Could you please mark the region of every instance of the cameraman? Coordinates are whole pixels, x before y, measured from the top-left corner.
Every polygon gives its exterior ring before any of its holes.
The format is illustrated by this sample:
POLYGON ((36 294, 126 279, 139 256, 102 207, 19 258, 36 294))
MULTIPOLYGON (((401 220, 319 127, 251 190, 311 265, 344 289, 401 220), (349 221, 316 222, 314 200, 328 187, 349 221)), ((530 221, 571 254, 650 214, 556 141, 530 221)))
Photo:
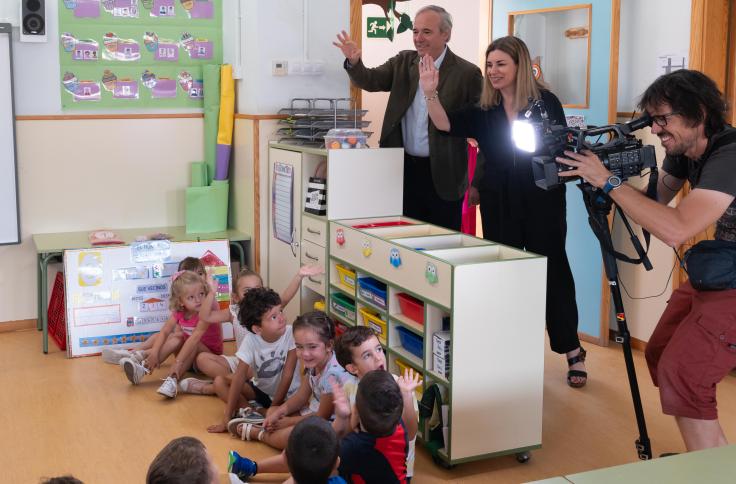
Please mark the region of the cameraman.
MULTIPOLYGON (((679 70, 660 77, 645 91, 638 106, 653 118, 652 133, 659 137, 666 154, 657 188, 657 201, 651 200, 638 190, 623 184, 606 169, 597 156, 589 152, 565 152, 567 158, 556 159, 574 168, 561 176, 578 176, 607 193, 624 212, 645 229, 674 248, 716 223, 715 239, 736 242, 736 143, 728 143, 735 129, 724 122, 725 103, 715 83, 699 71, 679 70), (693 188, 674 208, 667 205, 688 180, 693 188)), ((718 421, 716 402, 716 385, 736 364, 736 289, 716 291, 697 291, 687 282, 674 292, 647 345, 646 358, 654 384, 659 387, 663 413, 675 416, 688 451, 727 445, 727 440, 718 421)))

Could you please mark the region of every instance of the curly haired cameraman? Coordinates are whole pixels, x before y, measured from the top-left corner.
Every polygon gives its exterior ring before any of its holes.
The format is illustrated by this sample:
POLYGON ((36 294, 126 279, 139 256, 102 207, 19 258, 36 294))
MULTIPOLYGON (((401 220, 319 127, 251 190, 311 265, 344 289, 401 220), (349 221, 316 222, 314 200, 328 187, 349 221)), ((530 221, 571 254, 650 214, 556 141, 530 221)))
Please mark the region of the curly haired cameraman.
MULTIPOLYGON (((565 176, 579 176, 608 194, 623 211, 644 228, 674 249, 716 222, 715 239, 736 243, 736 142, 735 129, 724 122, 725 104, 715 83, 701 72, 690 70, 680 70, 662 76, 647 88, 638 105, 653 117, 652 133, 659 137, 666 154, 658 182, 657 201, 651 200, 634 188, 624 185, 605 168, 597 156, 587 152, 565 152, 566 158, 556 158, 560 162, 573 167, 565 176), (674 208, 667 205, 688 180, 693 188, 674 208)), ((718 420, 716 401, 716 385, 736 364, 736 289, 701 291, 694 289, 689 281, 674 292, 647 345, 646 358, 654 384, 658 386, 663 412, 675 417, 688 451, 727 445, 727 441, 718 420)))

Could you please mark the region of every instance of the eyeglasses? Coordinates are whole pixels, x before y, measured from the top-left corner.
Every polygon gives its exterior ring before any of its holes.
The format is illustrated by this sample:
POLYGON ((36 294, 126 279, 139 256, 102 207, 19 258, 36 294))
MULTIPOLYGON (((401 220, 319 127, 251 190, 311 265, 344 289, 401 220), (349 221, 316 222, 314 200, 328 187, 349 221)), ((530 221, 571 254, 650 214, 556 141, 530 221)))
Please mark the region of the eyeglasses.
POLYGON ((674 111, 669 113, 660 115, 651 115, 652 121, 658 125, 658 126, 663 127, 667 126, 668 120, 668 118, 672 116, 682 114, 679 112, 674 111))

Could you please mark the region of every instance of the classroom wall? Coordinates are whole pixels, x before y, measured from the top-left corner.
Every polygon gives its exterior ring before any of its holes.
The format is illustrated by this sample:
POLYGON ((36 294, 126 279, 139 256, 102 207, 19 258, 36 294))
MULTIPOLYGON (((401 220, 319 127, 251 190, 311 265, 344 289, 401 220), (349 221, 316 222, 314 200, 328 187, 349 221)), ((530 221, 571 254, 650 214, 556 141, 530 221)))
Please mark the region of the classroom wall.
POLYGON ((286 0, 272 1, 262 0, 242 2, 243 17, 241 21, 244 42, 242 79, 239 83, 238 112, 253 114, 271 114, 287 106, 292 98, 332 98, 349 96, 349 88, 342 70, 342 53, 331 44, 337 34, 341 29, 349 30, 349 0, 286 0), (295 61, 307 60, 324 62, 324 74, 312 76, 300 75, 272 76, 272 63, 277 60, 295 61))
POLYGON ((195 119, 79 120, 23 121, 17 123, 21 233, 21 245, 0 246, 0 322, 36 318, 36 253, 30 236, 34 233, 81 231, 107 227, 122 228, 184 225, 184 189, 188 184, 188 161, 203 158, 203 120, 195 119))
MULTIPOLYGON (((396 8, 399 12, 408 14, 413 20, 417 11, 424 6, 435 4, 444 7, 453 16, 453 30, 448 46, 455 54, 469 61, 480 65, 484 64, 483 56, 489 40, 489 0, 467 0, 460 2, 445 0, 413 0, 409 2, 398 2, 396 8)), ((411 30, 395 36, 393 42, 386 39, 368 38, 366 33, 367 17, 384 17, 383 10, 376 5, 365 5, 363 9, 362 32, 362 60, 367 67, 374 67, 382 64, 402 50, 414 50, 413 40, 411 30)), ((382 122, 389 94, 388 92, 364 92, 362 98, 363 108, 369 110, 365 118, 372 122, 368 130, 374 133, 369 139, 370 146, 378 146, 382 122)))
POLYGON ((662 73, 657 67, 657 56, 678 53, 687 55, 689 51, 691 0, 621 0, 618 107, 616 111, 625 112, 634 110, 637 99, 648 85, 662 73))

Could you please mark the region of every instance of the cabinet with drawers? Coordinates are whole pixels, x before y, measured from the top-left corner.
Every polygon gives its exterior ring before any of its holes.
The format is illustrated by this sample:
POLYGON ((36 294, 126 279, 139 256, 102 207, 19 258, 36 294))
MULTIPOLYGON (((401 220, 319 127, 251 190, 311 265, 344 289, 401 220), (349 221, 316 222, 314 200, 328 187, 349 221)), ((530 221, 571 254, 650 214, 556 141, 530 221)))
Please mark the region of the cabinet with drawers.
MULTIPOLYGON (((327 272, 327 247, 328 220, 338 218, 376 217, 402 214, 403 172, 403 149, 362 149, 326 150, 285 144, 271 143, 269 151, 269 199, 267 284, 279 293, 285 289, 302 264, 321 264, 327 272), (327 173, 327 210, 325 215, 315 215, 304 210, 309 181, 318 171, 327 173)), ((301 290, 285 310, 288 321, 293 321, 298 314, 311 309, 315 301, 328 298, 326 287, 327 275, 304 278, 301 290)))

